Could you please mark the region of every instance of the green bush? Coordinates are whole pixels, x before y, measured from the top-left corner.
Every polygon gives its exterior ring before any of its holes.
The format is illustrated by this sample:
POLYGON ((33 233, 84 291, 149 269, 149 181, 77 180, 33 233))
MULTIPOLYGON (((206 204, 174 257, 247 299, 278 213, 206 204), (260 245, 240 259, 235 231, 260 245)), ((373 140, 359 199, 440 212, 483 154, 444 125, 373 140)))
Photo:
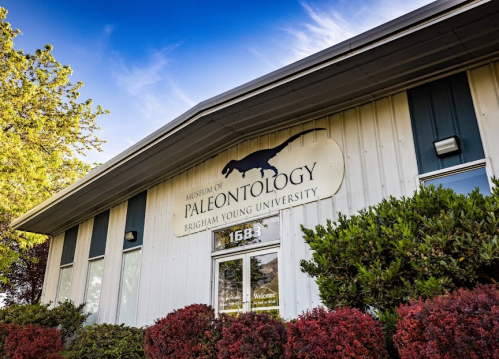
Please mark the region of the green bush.
POLYGON ((0 323, 7 324, 15 323, 21 325, 35 324, 47 327, 54 327, 58 325, 52 316, 48 305, 37 303, 39 304, 26 305, 13 304, 7 307, 0 309, 0 323))
POLYGON ((88 326, 77 332, 76 336, 69 345, 68 349, 64 354, 67 359, 109 359, 114 358, 119 359, 123 358, 132 359, 141 359, 145 358, 143 345, 144 339, 144 330, 132 327, 121 325, 103 324, 88 326))
POLYGON ((67 300, 63 302, 59 302, 57 307, 49 309, 50 304, 46 304, 22 305, 14 304, 8 307, 0 309, 0 323, 9 324, 14 323, 23 326, 31 324, 38 325, 43 327, 56 328, 60 329, 61 333, 61 338, 64 343, 76 333, 82 326, 89 314, 83 312, 85 304, 81 304, 76 307, 72 301, 67 300))
POLYGON ((66 343, 68 339, 74 336, 76 332, 82 328, 86 320, 90 314, 84 312, 85 303, 80 304, 79 306, 75 306, 72 301, 66 300, 66 301, 57 303, 59 304, 55 307, 51 310, 51 316, 54 322, 60 325, 61 336, 63 343, 66 343))
POLYGON ((472 288, 477 282, 492 283, 499 281, 499 234, 498 181, 494 179, 495 188, 490 196, 483 196, 476 189, 468 196, 459 195, 448 189, 430 187, 422 188, 411 197, 399 199, 391 197, 348 218, 340 214, 337 222, 328 222, 326 227, 318 226, 313 230, 302 228, 305 240, 314 251, 311 260, 301 260, 301 270, 316 278, 323 303, 330 308, 345 306, 374 310, 385 315, 401 303, 406 303, 412 298, 431 298, 459 287, 472 288))

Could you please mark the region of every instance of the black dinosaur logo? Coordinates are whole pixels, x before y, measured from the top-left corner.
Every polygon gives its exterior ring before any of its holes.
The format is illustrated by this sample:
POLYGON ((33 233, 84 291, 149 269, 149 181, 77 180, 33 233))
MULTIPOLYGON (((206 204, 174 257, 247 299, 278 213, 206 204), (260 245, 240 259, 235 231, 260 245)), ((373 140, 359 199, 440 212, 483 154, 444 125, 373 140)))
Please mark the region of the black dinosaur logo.
POLYGON ((226 178, 231 174, 234 169, 236 169, 241 173, 243 178, 245 177, 245 173, 250 170, 260 168, 262 179, 264 176, 264 170, 270 170, 274 171, 274 177, 278 176, 278 169, 270 164, 269 160, 273 158, 289 144, 298 138, 310 132, 322 130, 326 128, 318 128, 304 131, 292 136, 281 144, 273 148, 269 149, 259 150, 254 152, 239 160, 232 160, 228 162, 222 171, 226 178))

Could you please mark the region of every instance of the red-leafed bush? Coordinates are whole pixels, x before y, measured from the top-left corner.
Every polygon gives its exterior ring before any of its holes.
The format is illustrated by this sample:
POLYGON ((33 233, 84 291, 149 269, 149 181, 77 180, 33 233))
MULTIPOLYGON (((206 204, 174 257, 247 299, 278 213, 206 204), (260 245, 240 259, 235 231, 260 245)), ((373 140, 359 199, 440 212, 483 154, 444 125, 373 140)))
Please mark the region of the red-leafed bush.
POLYGON ((460 289, 446 296, 440 296, 431 301, 416 301, 411 304, 399 307, 398 312, 401 318, 397 325, 397 331, 393 338, 396 346, 402 359, 431 358, 453 359, 462 358, 476 359, 499 358, 499 292, 496 287, 479 285, 473 290, 460 289))
POLYGON ((222 318, 223 322, 222 338, 217 345, 219 359, 253 359, 268 358, 277 359, 284 358, 284 348, 283 346, 286 341, 286 332, 285 325, 281 320, 273 318, 265 314, 257 314, 253 312, 240 314, 238 317, 232 317, 226 316, 222 318))
POLYGON ((214 311, 211 306, 200 304, 194 304, 179 310, 173 311, 164 318, 157 320, 154 325, 146 329, 144 341, 144 347, 147 358, 152 359, 160 359, 164 358, 175 359, 201 358, 206 359, 216 358, 216 343, 220 336, 217 321, 215 320, 214 311))
POLYGON ((64 359, 59 353, 63 348, 61 340, 61 333, 59 330, 52 328, 45 328, 34 325, 28 325, 23 327, 17 326, 12 326, 8 335, 5 340, 4 349, 6 357, 12 359, 64 359))
POLYGON ((288 323, 287 328, 287 335, 288 341, 285 347, 286 359, 309 359, 364 358, 386 358, 387 354, 382 326, 378 321, 356 309, 344 308, 333 311, 321 307, 305 313, 298 317, 297 321, 288 323))

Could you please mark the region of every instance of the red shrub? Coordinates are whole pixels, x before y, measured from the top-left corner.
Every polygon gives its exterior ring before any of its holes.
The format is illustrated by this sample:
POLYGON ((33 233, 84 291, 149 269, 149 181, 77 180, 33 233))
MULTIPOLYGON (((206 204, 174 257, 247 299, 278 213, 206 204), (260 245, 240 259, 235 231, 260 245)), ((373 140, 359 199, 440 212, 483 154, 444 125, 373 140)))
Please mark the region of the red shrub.
POLYGON ((381 324, 370 316, 356 309, 344 308, 333 311, 321 307, 305 313, 294 322, 288 323, 287 328, 288 341, 285 347, 286 359, 319 359, 354 358, 387 358, 387 352, 385 346, 385 339, 381 324))
POLYGON ((147 358, 152 359, 160 359, 164 358, 175 359, 200 358, 207 359, 216 358, 216 342, 220 336, 219 330, 215 319, 213 307, 201 304, 195 304, 173 312, 169 314, 164 318, 156 320, 154 325, 146 329, 144 341, 144 347, 147 358))
POLYGON ((482 285, 478 285, 473 291, 461 289, 447 296, 441 296, 425 302, 419 301, 414 302, 410 305, 401 306, 398 310, 401 319, 397 325, 397 331, 393 338, 402 359, 429 358, 449 359, 458 358, 484 358, 499 358, 499 292, 496 288, 482 285))
POLYGON ((219 359, 251 359, 270 358, 275 359, 284 358, 284 350, 283 345, 286 341, 286 335, 285 324, 281 321, 264 314, 257 314, 253 312, 243 313, 236 317, 232 317, 226 316, 222 318, 224 321, 222 334, 222 338, 217 345, 219 359))
POLYGON ((59 330, 52 328, 45 328, 34 325, 28 325, 23 327, 16 326, 12 326, 8 335, 5 339, 4 350, 7 357, 13 359, 63 359, 63 357, 58 354, 63 348, 61 341, 61 334, 59 330))

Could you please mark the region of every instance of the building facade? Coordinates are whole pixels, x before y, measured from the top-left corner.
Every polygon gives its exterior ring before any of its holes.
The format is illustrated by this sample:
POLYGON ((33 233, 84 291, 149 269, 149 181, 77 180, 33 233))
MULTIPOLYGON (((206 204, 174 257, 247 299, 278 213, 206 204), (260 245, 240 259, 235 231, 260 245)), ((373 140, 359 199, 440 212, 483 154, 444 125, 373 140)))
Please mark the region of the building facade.
POLYGON ((310 259, 310 250, 303 240, 300 225, 311 228, 337 218, 338 213, 353 214, 390 196, 411 196, 420 185, 439 184, 465 194, 477 186, 483 194, 491 193, 491 177, 499 175, 499 5, 497 1, 439 1, 233 90, 202 103, 14 222, 14 228, 53 235, 42 296, 43 303, 68 298, 76 303, 87 302, 87 309, 93 313, 89 322, 124 323, 137 326, 149 325, 173 310, 195 303, 211 304, 218 312, 275 311, 287 319, 320 304, 316 282, 300 271, 300 259, 310 259))

